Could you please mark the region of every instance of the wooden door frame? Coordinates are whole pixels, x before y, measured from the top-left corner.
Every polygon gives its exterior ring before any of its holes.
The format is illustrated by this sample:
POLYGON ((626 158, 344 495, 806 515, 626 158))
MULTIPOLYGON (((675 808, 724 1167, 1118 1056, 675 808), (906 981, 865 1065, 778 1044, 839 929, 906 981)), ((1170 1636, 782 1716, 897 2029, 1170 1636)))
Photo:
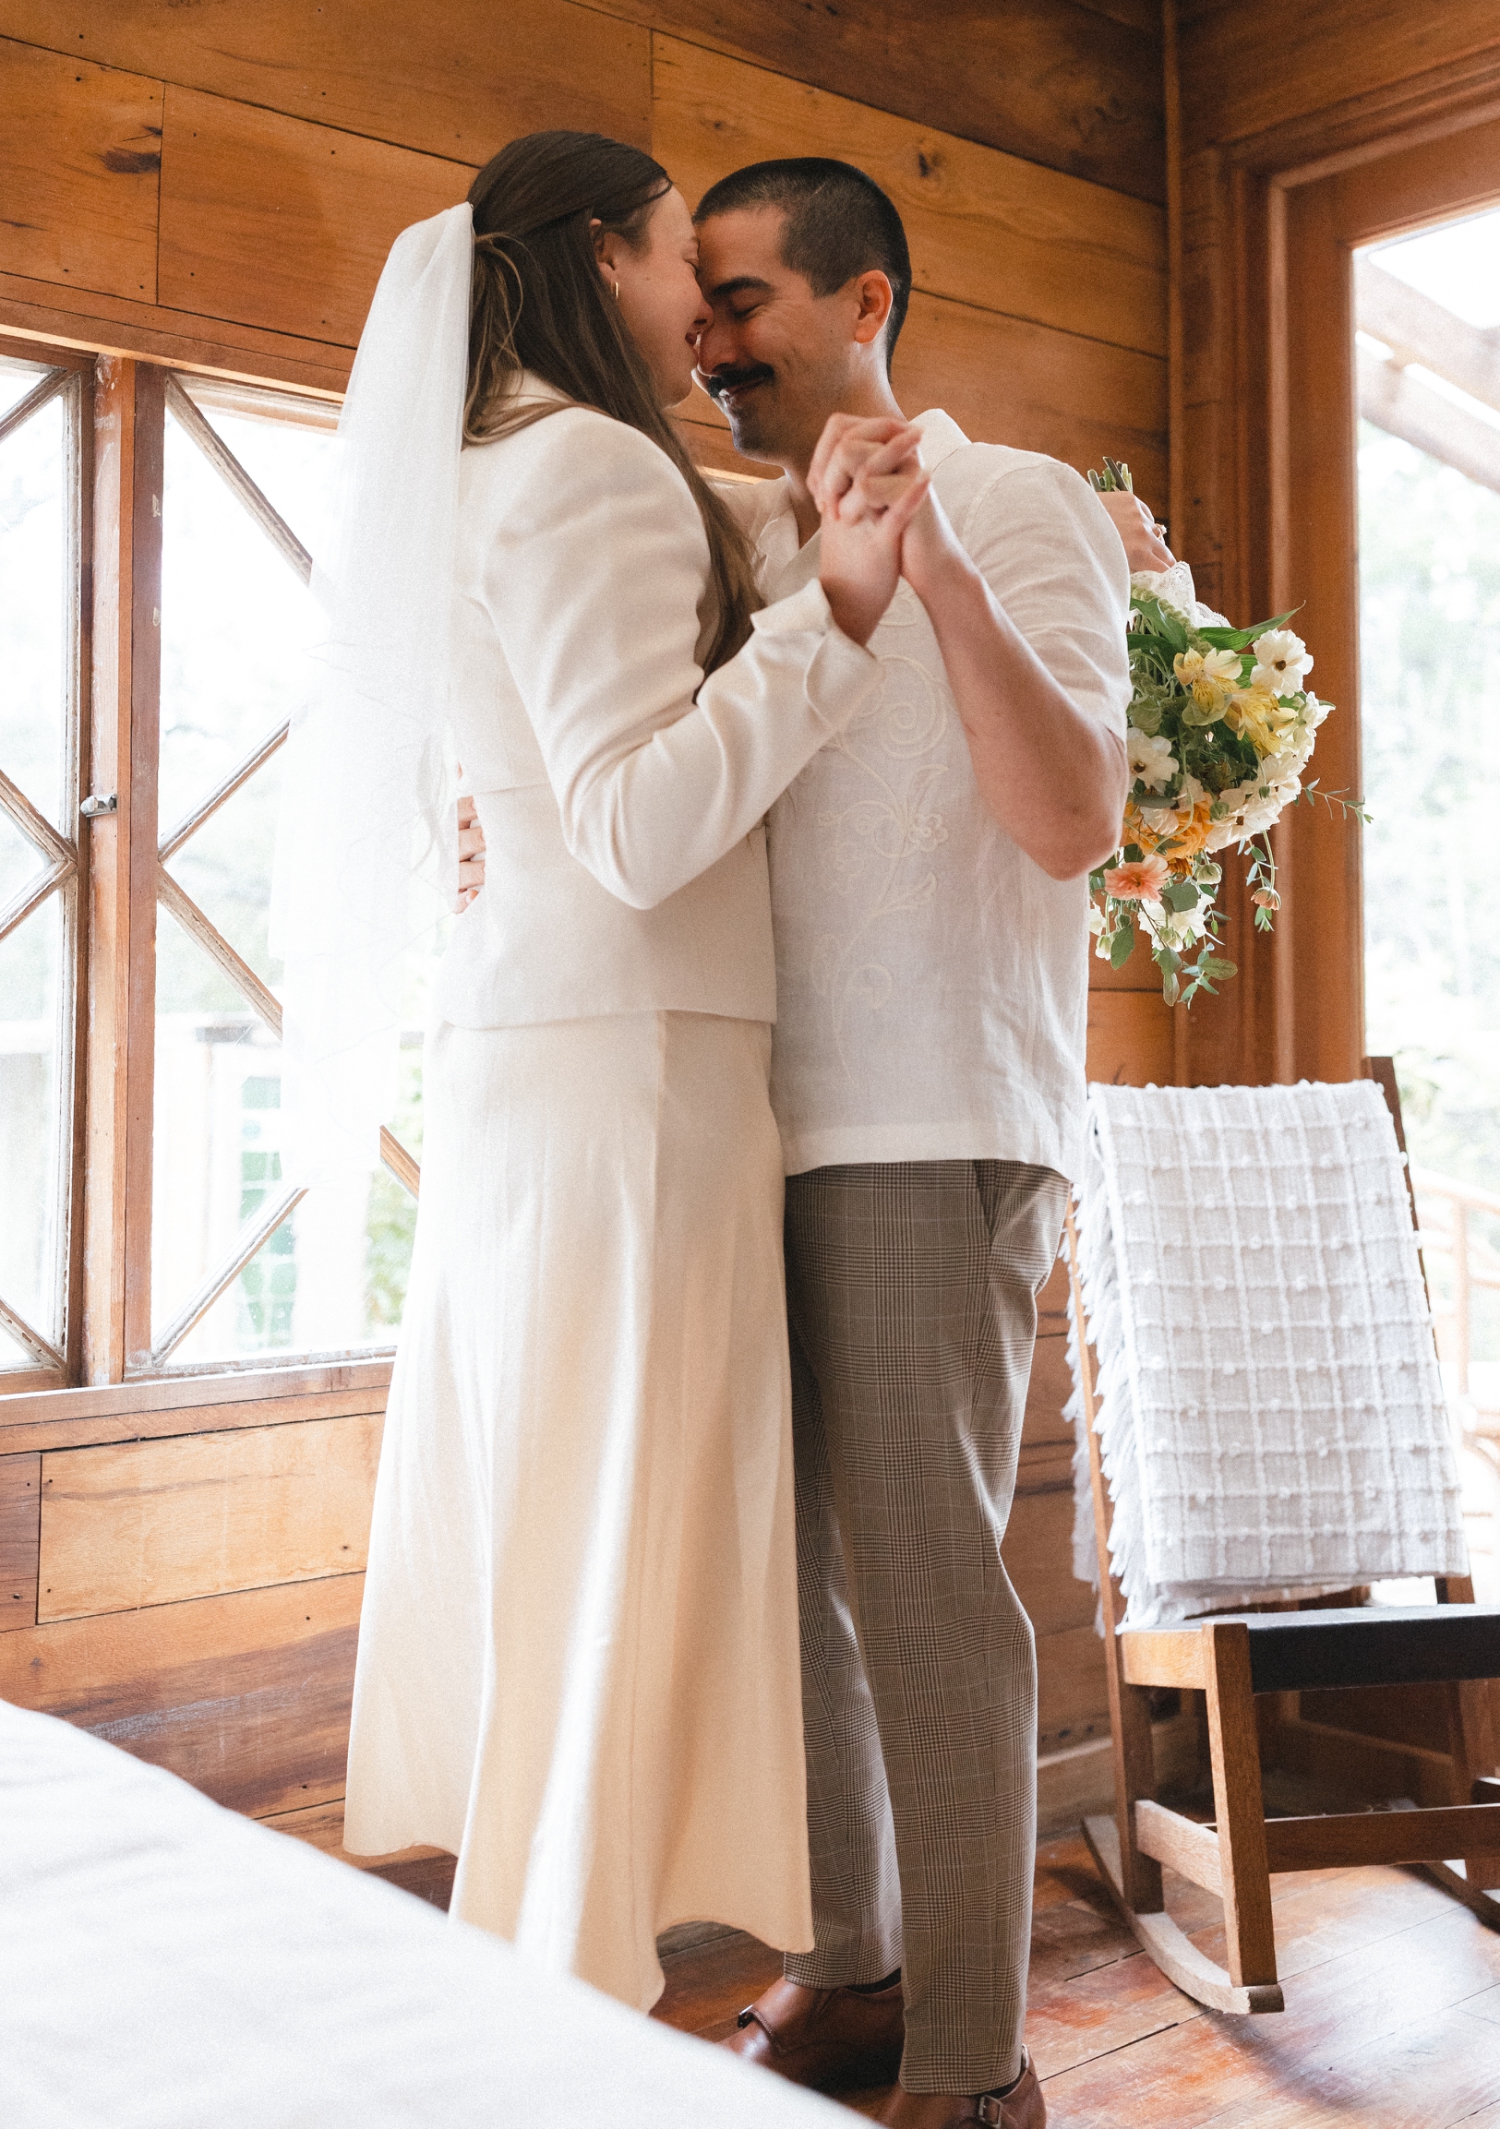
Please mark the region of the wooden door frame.
MULTIPOLYGON (((1352 252, 1359 244, 1500 201, 1500 54, 1491 51, 1246 140, 1184 156, 1178 143, 1175 36, 1167 44, 1174 366, 1169 515, 1176 547, 1194 566, 1201 596, 1244 623, 1300 605, 1296 624, 1316 655, 1315 688, 1339 707, 1321 733, 1313 771, 1329 791, 1361 792, 1352 252)), ((1242 883, 1226 883, 1230 950, 1241 971, 1220 996, 1178 1013, 1177 1077, 1188 1084, 1358 1077, 1365 1048, 1360 831, 1322 808, 1297 807, 1273 833, 1287 898, 1273 935, 1255 934, 1242 883)))

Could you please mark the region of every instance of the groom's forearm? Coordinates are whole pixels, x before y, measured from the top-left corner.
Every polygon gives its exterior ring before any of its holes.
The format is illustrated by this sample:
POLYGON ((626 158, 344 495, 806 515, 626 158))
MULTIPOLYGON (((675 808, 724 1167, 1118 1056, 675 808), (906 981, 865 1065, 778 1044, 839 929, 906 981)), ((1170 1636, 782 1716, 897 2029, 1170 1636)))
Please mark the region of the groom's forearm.
POLYGON ((987 809, 1014 842, 1054 879, 1065 880, 1086 872, 1116 849, 1129 776, 1123 740, 1076 706, 1002 608, 978 569, 954 540, 931 569, 911 577, 933 626, 968 743, 976 779, 987 809))

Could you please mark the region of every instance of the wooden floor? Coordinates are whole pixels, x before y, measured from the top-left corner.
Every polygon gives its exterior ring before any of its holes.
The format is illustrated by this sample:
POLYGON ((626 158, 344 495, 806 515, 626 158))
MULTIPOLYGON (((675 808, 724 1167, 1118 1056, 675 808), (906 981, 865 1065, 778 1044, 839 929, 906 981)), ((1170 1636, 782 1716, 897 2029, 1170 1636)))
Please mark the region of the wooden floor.
MULTIPOLYGON (((1203 2011, 1163 1979, 1115 1915, 1080 1838, 1046 1843, 1038 1860, 1027 2039, 1044 2085, 1051 2129, 1344 2129, 1500 2129, 1500 1937, 1417 1871, 1365 1867, 1274 1879, 1278 1947, 1288 2009, 1281 2015, 1235 2019, 1203 2011)), ((712 2040, 732 2030, 735 2014, 779 1969, 773 1953, 737 1934, 676 1950, 665 1961, 668 1988, 655 2016, 712 2040)), ((1224 1957, 1216 1900, 1167 1873, 1169 1908, 1215 1958, 1224 1957)), ((850 2096, 856 2112, 873 2112, 879 2093, 850 2096)))

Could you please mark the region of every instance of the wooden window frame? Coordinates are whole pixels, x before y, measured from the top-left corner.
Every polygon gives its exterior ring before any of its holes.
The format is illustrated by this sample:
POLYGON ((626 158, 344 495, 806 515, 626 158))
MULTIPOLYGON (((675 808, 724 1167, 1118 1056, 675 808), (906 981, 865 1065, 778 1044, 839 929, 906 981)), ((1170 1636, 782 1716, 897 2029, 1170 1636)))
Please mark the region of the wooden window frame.
MULTIPOLYGON (((76 744, 67 795, 76 835, 74 915, 65 935, 73 986, 70 1072, 63 1364, 0 1370, 0 1400, 13 1427, 74 1410, 97 1426, 101 1413, 145 1415, 230 1397, 234 1403, 385 1386, 391 1348, 174 1364, 153 1349, 151 1283, 157 903, 161 898, 215 957, 215 933, 165 874, 158 816, 164 451, 167 410, 218 466, 238 500, 304 575, 310 558, 243 474, 183 389, 187 366, 21 339, 5 334, 3 352, 73 373, 79 406, 72 480, 75 597, 70 617, 76 744), (114 809, 82 817, 81 800, 112 797, 114 809)), ((208 372, 217 394, 269 404, 305 388, 268 378, 263 385, 208 372)), ((252 973, 230 971, 261 1014, 279 1024, 279 1006, 252 973)), ((388 1167, 415 1191, 417 1165, 387 1132, 381 1146, 388 1167)), ((204 806, 172 841, 168 856, 214 807, 204 806)), ((257 751, 253 768, 275 751, 277 736, 257 751)))
MULTIPOLYGON (((1361 792, 1358 637, 1357 416, 1353 377, 1352 255, 1358 246, 1500 201, 1500 67, 1490 51, 1236 143, 1183 155, 1178 117, 1174 7, 1167 6, 1172 410, 1169 512, 1178 551, 1193 563, 1202 595, 1244 623, 1299 605, 1297 625, 1316 654, 1316 690, 1339 707, 1320 734, 1314 772, 1329 791, 1361 792)), ((1356 825, 1300 805, 1272 833, 1287 900, 1270 937, 1255 932, 1244 886, 1226 888, 1238 979, 1178 1018, 1178 1079, 1187 1083, 1337 1081, 1359 1076, 1365 1051, 1361 839, 1356 825)))
POLYGON ((69 987, 69 1037, 60 1075, 64 1146, 58 1218, 63 1293, 59 1347, 62 1366, 21 1366, 0 1372, 0 1391, 19 1392, 52 1390, 78 1379, 82 1361, 86 1089, 89 924, 85 917, 90 888, 90 836, 77 808, 88 777, 90 744, 92 605, 90 595, 91 514, 93 486, 93 358, 76 350, 7 336, 0 346, 6 356, 68 374, 64 390, 70 402, 65 469, 70 576, 66 678, 69 728, 63 778, 64 820, 72 825, 56 833, 70 851, 72 878, 62 877, 53 890, 64 895, 60 976, 69 987))

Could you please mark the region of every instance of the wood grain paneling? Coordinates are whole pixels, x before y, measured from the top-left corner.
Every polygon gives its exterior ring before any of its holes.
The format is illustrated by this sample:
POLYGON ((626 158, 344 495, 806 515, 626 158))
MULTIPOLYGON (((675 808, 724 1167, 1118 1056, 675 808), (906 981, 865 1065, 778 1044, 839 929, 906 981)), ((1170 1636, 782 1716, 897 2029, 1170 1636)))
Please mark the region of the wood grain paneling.
POLYGON ((0 272, 0 335, 117 357, 140 358, 238 380, 287 385, 322 396, 341 395, 346 386, 353 350, 197 317, 138 299, 134 301, 0 272))
POLYGON ((148 301, 155 298, 157 193, 161 146, 162 94, 160 83, 0 38, 0 270, 148 301))
POLYGON ((1109 963, 1091 954, 1089 962, 1089 986, 1091 990, 1161 992, 1161 976, 1152 959, 1148 944, 1138 936, 1135 949, 1122 967, 1114 970, 1109 963))
POLYGON ((70 1720, 152 1763, 165 1766, 225 1805, 257 1816, 326 1801, 343 1795, 351 1687, 363 1575, 345 1577, 51 1625, 0 1636, 0 1698, 70 1720))
POLYGON ((463 199, 472 178, 472 167, 375 142, 175 86, 167 91, 163 144, 159 287, 163 304, 211 317, 346 345, 356 343, 385 256, 399 230, 463 199))
POLYGON ((79 1449, 111 1443, 293 1424, 307 1420, 339 1418, 384 1411, 384 1387, 279 1396, 273 1392, 237 1401, 196 1406, 170 1406, 163 1409, 99 1413, 75 1418, 63 1412, 21 1424, 0 1424, 0 1454, 21 1450, 79 1449))
POLYGON ((937 405, 946 409, 974 441, 1003 443, 1056 456, 1083 471, 1107 454, 1128 459, 1146 493, 1160 492, 1165 472, 1165 363, 1158 358, 917 293, 896 353, 893 381, 898 398, 911 414, 937 405))
POLYGON ((344 1573, 364 1567, 382 1421, 374 1414, 49 1454, 43 1461, 39 1619, 69 1619, 344 1573))
POLYGON ((842 0, 840 5, 807 6, 804 0, 603 0, 610 12, 759 63, 775 71, 927 125, 937 118, 952 133, 1147 199, 1163 199, 1161 38, 1159 28, 1148 32, 1072 0, 1005 0, 1004 7, 968 3, 935 7, 930 0, 842 0))
POLYGON ((40 1456, 24 1454, 0 1457, 0 1633, 35 1625, 36 1620, 39 1534, 40 1456))
POLYGON ((510 137, 538 128, 565 127, 597 131, 646 147, 649 139, 649 39, 645 29, 565 0, 509 0, 498 10, 486 0, 444 0, 443 6, 414 9, 395 0, 256 0, 195 0, 187 6, 154 0, 0 0, 0 30, 55 49, 438 155, 481 164, 510 137))
POLYGON ((1173 1010, 1166 1007, 1159 993, 1093 991, 1089 998, 1086 1071, 1089 1081, 1127 1085, 1172 1084, 1174 1068, 1173 1010))
POLYGON ((1306 0, 1258 0, 1214 10, 1199 20, 1183 23, 1181 35, 1182 104, 1185 152, 1191 153, 1325 112, 1369 92, 1411 82, 1436 69, 1500 47, 1500 21, 1492 0, 1444 0, 1442 5, 1413 5, 1410 0, 1339 0, 1339 5, 1308 5, 1306 0))
POLYGON ((918 289, 1161 355, 1166 343, 1165 232, 1161 209, 1107 189, 678 41, 657 37, 653 74, 653 148, 692 205, 723 175, 752 162, 816 152, 856 163, 890 193, 906 225, 918 289))
POLYGON ((1087 1592, 1089 1602, 1087 1623, 1038 1637, 1038 1748, 1042 1753, 1077 1744, 1108 1734, 1110 1727, 1105 1645, 1094 1629, 1092 1592, 1087 1592))

